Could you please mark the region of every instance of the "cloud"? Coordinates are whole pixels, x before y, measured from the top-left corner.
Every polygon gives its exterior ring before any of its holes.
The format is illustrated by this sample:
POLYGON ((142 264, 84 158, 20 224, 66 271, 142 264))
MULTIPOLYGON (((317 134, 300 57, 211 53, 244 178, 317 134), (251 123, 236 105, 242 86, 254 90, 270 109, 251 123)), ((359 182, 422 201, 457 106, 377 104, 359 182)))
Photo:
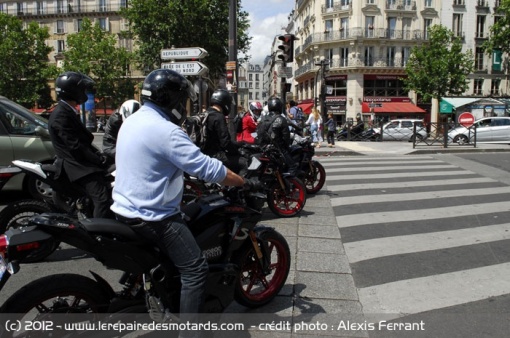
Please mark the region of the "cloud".
POLYGON ((271 54, 271 49, 275 36, 282 34, 285 31, 281 28, 286 27, 288 21, 288 14, 278 14, 275 16, 267 17, 261 20, 253 20, 250 15, 251 26, 248 34, 252 37, 250 53, 251 58, 250 62, 261 64, 266 56, 271 54))

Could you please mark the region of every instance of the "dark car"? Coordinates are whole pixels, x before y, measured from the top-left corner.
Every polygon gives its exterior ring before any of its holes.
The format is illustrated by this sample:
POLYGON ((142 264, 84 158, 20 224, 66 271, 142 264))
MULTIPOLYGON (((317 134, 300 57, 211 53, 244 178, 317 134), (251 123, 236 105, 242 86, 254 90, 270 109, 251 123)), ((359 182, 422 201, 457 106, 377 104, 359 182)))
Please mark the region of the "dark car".
MULTIPOLYGON (((27 109, 0 95, 0 167, 10 166, 13 160, 23 159, 30 160, 42 163, 51 163, 55 154, 48 131, 48 127, 47 120, 39 116, 27 109)), ((42 182, 34 178, 23 175, 18 175, 13 178, 4 186, 2 190, 23 190, 38 199, 51 197, 52 192, 51 188, 42 182)))

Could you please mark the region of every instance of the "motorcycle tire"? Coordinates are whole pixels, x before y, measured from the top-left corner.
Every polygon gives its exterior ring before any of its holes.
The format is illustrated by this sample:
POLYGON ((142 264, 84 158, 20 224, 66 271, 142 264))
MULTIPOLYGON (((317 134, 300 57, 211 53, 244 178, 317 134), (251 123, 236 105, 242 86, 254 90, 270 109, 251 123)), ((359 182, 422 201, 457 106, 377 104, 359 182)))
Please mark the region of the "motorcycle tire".
POLYGON ((106 311, 109 302, 109 298, 107 294, 101 287, 99 283, 90 278, 76 274, 57 274, 40 278, 29 283, 17 291, 4 302, 0 309, 0 313, 30 313, 32 316, 32 320, 37 320, 37 316, 33 318, 34 313, 39 313, 43 316, 48 316, 48 313, 98 313, 106 311))
MULTIPOLYGON (((5 233, 10 228, 15 228, 27 225, 28 220, 33 216, 39 214, 52 211, 50 207, 45 202, 38 200, 22 200, 8 204, 5 208, 0 211, 0 233, 5 233)), ((54 240, 51 244, 34 251, 32 254, 23 260, 24 263, 31 263, 38 262, 44 259, 56 250, 60 244, 58 241, 54 240)))
POLYGON ((267 201, 269 209, 277 216, 285 218, 295 216, 301 212, 305 206, 307 197, 305 185, 301 180, 295 177, 287 177, 285 179, 288 186, 290 186, 290 191, 287 189, 282 189, 279 182, 277 181, 271 186, 267 194, 267 201))
POLYGON ((311 161, 307 168, 304 179, 304 183, 306 188, 306 192, 309 194, 315 194, 320 191, 323 187, 325 183, 326 179, 326 175, 325 168, 317 161, 311 161))
POLYGON ((264 244, 258 242, 259 246, 263 245, 267 247, 267 252, 261 247, 263 254, 268 254, 270 271, 268 274, 263 271, 251 242, 247 243, 242 249, 240 253, 235 255, 234 263, 240 268, 240 274, 234 291, 235 299, 239 304, 250 308, 254 308, 262 306, 266 304, 276 297, 285 284, 289 273, 291 260, 290 250, 287 242, 281 234, 274 230, 264 232, 260 235, 260 239, 264 244))

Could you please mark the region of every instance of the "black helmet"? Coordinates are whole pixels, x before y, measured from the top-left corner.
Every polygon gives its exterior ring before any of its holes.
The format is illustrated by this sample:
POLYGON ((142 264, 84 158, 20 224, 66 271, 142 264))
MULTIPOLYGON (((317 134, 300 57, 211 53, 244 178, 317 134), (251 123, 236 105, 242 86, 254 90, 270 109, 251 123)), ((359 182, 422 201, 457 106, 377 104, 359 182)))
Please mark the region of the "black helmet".
POLYGON ((183 115, 187 99, 189 98, 194 102, 196 99, 196 94, 191 83, 183 76, 177 72, 169 69, 157 69, 148 74, 143 83, 141 94, 142 99, 152 102, 171 113, 175 108, 179 114, 183 115))
POLYGON ((92 93, 94 90, 94 86, 95 82, 89 77, 81 73, 77 72, 68 71, 58 76, 56 80, 56 88, 55 88, 57 96, 59 99, 76 101, 80 105, 88 100, 87 93, 92 93))
POLYGON ((230 107, 232 104, 232 98, 228 91, 224 89, 217 89, 212 95, 210 101, 211 105, 215 104, 221 107, 224 115, 228 115, 230 111, 230 107))
POLYGON ((268 110, 271 112, 275 112, 279 114, 282 113, 283 109, 283 104, 281 100, 277 97, 271 97, 268 101, 268 110))

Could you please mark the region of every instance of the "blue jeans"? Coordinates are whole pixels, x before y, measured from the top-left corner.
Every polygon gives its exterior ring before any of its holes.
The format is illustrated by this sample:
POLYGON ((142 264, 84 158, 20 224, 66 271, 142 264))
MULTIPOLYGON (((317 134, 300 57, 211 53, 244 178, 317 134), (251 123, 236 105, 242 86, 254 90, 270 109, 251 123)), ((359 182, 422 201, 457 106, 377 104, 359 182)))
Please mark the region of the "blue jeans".
POLYGON ((144 222, 132 225, 133 230, 149 240, 157 244, 160 249, 168 256, 181 274, 181 281, 180 314, 195 314, 201 312, 204 300, 205 284, 208 272, 208 264, 191 232, 179 215, 173 216, 158 222, 144 222))
POLYGON ((310 129, 312 136, 312 140, 314 143, 318 142, 318 128, 317 124, 312 124, 310 125, 310 129))

